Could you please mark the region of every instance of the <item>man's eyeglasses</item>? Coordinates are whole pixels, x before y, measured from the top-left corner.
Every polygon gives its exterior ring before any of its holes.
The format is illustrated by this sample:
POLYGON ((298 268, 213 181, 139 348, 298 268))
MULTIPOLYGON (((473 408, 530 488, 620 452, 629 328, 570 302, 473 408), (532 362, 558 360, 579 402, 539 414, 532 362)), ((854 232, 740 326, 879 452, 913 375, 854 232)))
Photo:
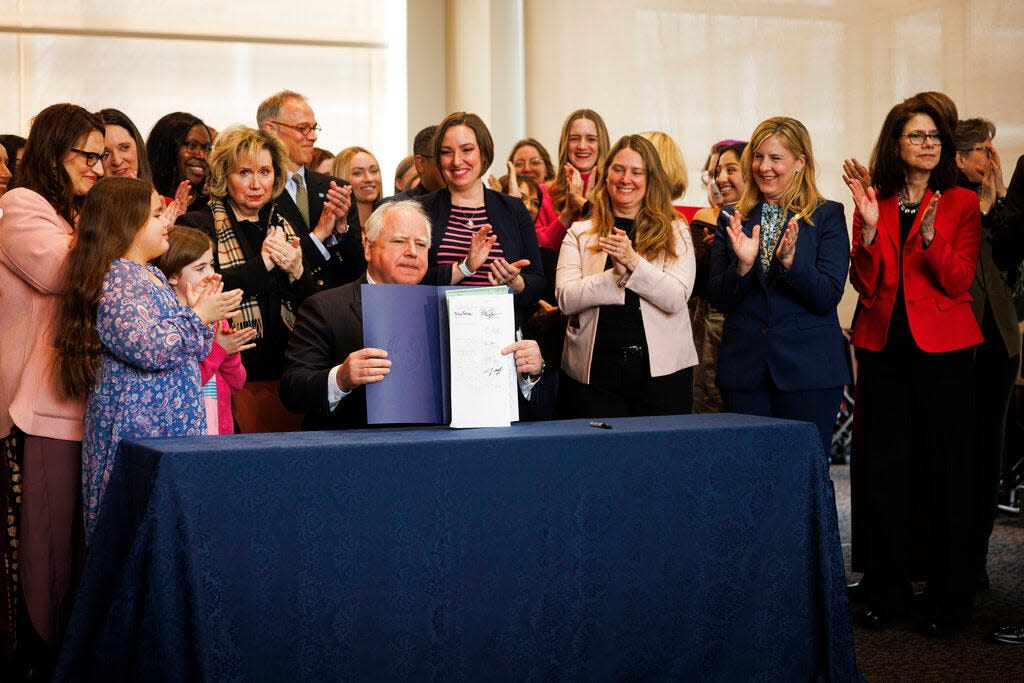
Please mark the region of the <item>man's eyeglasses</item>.
POLYGON ((84 159, 89 167, 93 167, 99 162, 105 162, 110 156, 110 151, 105 151, 101 153, 91 152, 75 148, 70 148, 70 151, 77 153, 84 159))
POLYGON ((185 140, 183 145, 190 154, 197 154, 204 151, 208 156, 212 151, 212 145, 204 144, 194 140, 185 140))
POLYGON ((941 133, 938 131, 923 132, 925 131, 913 131, 903 135, 913 146, 921 146, 926 139, 931 143, 935 145, 942 145, 942 140, 941 133))
POLYGON ((296 131, 303 137, 308 137, 311 132, 315 132, 318 134, 322 131, 321 127, 315 123, 310 124, 308 123, 304 123, 297 125, 293 125, 278 121, 271 121, 272 123, 290 128, 296 131))

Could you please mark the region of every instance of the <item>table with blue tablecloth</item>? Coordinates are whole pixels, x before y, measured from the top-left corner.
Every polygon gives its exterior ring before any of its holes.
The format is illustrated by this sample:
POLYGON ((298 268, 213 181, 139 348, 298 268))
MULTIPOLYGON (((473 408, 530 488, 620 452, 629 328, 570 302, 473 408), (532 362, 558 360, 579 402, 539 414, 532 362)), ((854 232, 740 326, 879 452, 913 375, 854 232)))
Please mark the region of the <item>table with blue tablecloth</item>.
POLYGON ((278 681, 426 679, 454 680, 617 679, 857 681, 834 494, 817 432, 811 424, 737 415, 608 419, 613 429, 593 428, 588 421, 553 421, 474 430, 423 428, 204 437, 125 442, 111 478, 58 669, 57 680, 278 681))

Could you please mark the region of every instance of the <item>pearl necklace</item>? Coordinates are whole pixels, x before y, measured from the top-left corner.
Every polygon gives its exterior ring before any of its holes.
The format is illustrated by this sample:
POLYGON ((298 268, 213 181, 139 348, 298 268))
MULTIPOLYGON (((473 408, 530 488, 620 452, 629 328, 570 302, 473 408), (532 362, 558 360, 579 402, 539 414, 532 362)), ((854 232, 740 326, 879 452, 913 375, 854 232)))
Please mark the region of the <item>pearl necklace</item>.
POLYGON ((904 192, 902 188, 898 193, 897 197, 898 201, 898 207, 903 214, 912 215, 916 214, 921 202, 911 204, 904 199, 904 192))

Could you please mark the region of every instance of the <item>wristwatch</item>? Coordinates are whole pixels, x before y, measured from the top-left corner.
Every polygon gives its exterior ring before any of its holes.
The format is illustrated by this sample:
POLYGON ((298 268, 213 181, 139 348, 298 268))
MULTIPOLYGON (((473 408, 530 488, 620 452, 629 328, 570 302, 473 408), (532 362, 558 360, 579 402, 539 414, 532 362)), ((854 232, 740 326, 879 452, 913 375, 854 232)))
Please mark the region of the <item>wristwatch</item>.
POLYGON ((472 277, 474 275, 474 271, 470 270, 467 264, 466 259, 461 260, 463 261, 458 262, 458 267, 463 276, 466 278, 472 277))

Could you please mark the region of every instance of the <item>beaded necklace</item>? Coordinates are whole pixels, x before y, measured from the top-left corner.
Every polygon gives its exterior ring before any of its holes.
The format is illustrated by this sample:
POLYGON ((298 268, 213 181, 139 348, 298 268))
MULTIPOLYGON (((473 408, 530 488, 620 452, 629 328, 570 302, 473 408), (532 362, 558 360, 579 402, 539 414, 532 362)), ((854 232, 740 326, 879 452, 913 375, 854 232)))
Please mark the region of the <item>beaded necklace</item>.
POLYGON ((898 200, 898 207, 903 214, 911 215, 916 214, 920 205, 920 201, 912 204, 904 200, 904 190, 900 189, 897 196, 898 200))

